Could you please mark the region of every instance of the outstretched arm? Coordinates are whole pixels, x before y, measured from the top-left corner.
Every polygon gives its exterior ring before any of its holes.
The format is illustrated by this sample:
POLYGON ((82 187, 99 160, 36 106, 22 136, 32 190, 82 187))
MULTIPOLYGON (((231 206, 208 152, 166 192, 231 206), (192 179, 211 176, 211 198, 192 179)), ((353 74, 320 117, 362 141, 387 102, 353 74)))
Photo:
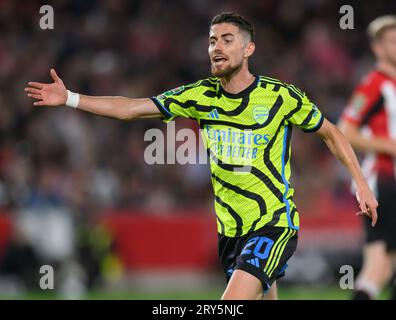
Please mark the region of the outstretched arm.
POLYGON ((334 156, 344 164, 351 174, 357 186, 356 197, 361 211, 358 215, 364 214, 372 218, 372 226, 376 225, 377 217, 377 211, 378 203, 373 193, 370 189, 362 172, 355 154, 350 144, 343 134, 339 131, 337 127, 325 119, 321 127, 317 132, 322 138, 334 156))
MULTIPOLYGON (((84 111, 103 116, 124 120, 161 117, 161 113, 154 103, 149 98, 137 99, 132 99, 124 97, 110 96, 95 97, 93 96, 79 95, 79 100, 77 108, 84 111)), ((28 87, 24 89, 28 94, 28 96, 36 100, 33 104, 36 106, 62 106, 66 104, 68 93, 66 88, 62 80, 58 76, 54 69, 49 70, 54 82, 49 84, 36 82, 29 82, 28 87)))

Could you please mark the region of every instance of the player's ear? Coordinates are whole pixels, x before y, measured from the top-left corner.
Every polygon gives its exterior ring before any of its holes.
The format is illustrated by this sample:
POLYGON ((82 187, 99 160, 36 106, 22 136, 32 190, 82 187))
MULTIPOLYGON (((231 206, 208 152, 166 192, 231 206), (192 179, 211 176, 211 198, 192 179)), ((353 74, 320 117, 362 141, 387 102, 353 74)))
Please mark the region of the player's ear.
POLYGON ((253 54, 255 50, 255 46, 254 42, 248 42, 245 48, 245 51, 244 58, 248 58, 253 54))

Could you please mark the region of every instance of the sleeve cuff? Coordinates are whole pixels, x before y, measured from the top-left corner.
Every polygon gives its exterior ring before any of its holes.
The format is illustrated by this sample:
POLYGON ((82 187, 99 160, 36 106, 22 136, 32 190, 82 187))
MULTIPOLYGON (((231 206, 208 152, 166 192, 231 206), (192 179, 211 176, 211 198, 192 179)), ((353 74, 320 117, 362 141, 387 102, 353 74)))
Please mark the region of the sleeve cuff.
POLYGON ((173 117, 173 116, 165 107, 156 97, 151 97, 150 99, 152 100, 159 110, 165 117, 167 119, 169 119, 173 117))
POLYGON ((318 123, 312 128, 307 129, 303 129, 303 132, 309 133, 314 132, 320 129, 323 123, 324 119, 323 113, 318 123))

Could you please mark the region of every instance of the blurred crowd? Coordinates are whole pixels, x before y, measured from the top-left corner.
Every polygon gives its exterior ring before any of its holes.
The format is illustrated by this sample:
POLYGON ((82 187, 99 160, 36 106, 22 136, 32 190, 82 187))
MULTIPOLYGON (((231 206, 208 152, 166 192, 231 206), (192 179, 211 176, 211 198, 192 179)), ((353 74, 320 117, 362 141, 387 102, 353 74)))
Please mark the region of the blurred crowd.
MULTIPOLYGON (((149 165, 144 162, 144 150, 148 143, 143 140, 145 131, 150 128, 166 129, 166 125, 159 120, 124 122, 86 114, 67 108, 34 108, 23 90, 28 81, 50 82, 49 69, 54 66, 69 90, 90 95, 118 95, 136 98, 149 97, 170 89, 208 76, 210 70, 207 52, 209 23, 212 17, 222 11, 236 11, 254 23, 256 30, 256 52, 251 61, 251 72, 291 82, 307 93, 330 121, 336 123, 354 86, 363 74, 371 68, 373 61, 365 33, 366 26, 376 16, 394 11, 393 1, 368 1, 351 3, 354 9, 354 30, 342 30, 339 25, 341 1, 323 0, 296 0, 273 1, 241 0, 227 1, 193 0, 178 1, 106 0, 13 1, 2 0, 0 4, 0 160, 0 207, 9 210, 43 210, 47 208, 66 208, 76 222, 98 214, 108 208, 139 208, 158 213, 183 208, 202 207, 212 210, 212 193, 208 165, 149 165), (40 5, 51 4, 55 12, 53 30, 40 30, 40 5)), ((296 201, 301 208, 310 208, 318 198, 331 197, 335 202, 348 200, 349 177, 317 137, 294 130, 293 143, 293 184, 296 189, 296 201)), ((176 128, 189 127, 197 129, 192 120, 178 119, 176 128)))
MULTIPOLYGON (((2 31, 0 39, 0 207, 39 207, 55 205, 67 205, 78 215, 106 208, 149 208, 157 211, 210 204, 212 194, 207 165, 162 165, 150 166, 144 163, 143 153, 147 143, 143 140, 145 130, 154 127, 165 129, 165 125, 158 119, 130 123, 88 115, 68 109, 34 108, 22 90, 29 80, 50 82, 49 69, 54 66, 70 90, 91 95, 121 95, 135 98, 152 96, 168 89, 206 77, 209 73, 207 46, 208 26, 212 17, 222 11, 237 11, 255 23, 257 51, 251 61, 251 70, 255 73, 274 77, 296 85, 305 91, 331 121, 336 122, 354 85, 371 66, 372 61, 364 31, 367 24, 376 15, 384 13, 389 5, 369 2, 355 4, 354 30, 341 30, 339 24, 341 3, 334 1, 253 1, 133 1, 125 0, 47 1, 54 9, 54 30, 41 30, 39 24, 39 9, 43 1, 0 1, 0 23, 2 31)), ((295 133, 293 147, 294 185, 297 190, 297 199, 304 207, 317 193, 330 192, 340 198, 347 188, 348 179, 320 140, 310 135, 295 133)), ((194 123, 188 120, 178 120, 177 127, 194 127, 194 123)))

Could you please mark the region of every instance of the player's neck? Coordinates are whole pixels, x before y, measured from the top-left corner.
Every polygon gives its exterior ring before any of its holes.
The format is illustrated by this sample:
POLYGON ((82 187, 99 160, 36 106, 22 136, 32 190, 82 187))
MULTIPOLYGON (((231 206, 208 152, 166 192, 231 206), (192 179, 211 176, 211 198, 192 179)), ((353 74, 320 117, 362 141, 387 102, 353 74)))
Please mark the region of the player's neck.
POLYGON ((238 73, 234 74, 229 77, 224 77, 220 79, 220 81, 221 85, 226 92, 234 94, 241 92, 252 84, 256 77, 247 70, 240 70, 238 73))
POLYGON ((377 66, 376 66, 379 71, 385 74, 394 79, 396 79, 396 65, 393 64, 387 61, 378 61, 377 66))

